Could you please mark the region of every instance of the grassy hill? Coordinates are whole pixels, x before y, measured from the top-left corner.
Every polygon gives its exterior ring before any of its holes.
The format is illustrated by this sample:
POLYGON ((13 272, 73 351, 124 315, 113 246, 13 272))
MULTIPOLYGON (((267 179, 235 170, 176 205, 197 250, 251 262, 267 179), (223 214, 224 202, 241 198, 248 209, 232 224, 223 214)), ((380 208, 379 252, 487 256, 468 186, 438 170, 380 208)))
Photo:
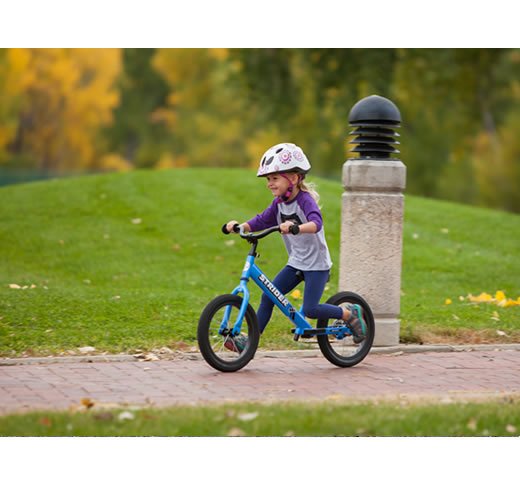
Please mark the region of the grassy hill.
MULTIPOLYGON (((89 345, 103 352, 118 352, 161 347, 179 348, 195 345, 196 327, 200 311, 213 296, 230 291, 237 283, 249 245, 234 237, 226 237, 219 231, 222 223, 232 218, 244 220, 260 211, 270 202, 270 193, 251 171, 232 169, 204 169, 196 168, 80 177, 0 187, 0 356, 58 353, 89 345)), ((520 216, 406 195, 401 316, 403 340, 433 341, 449 337, 456 341, 510 342, 520 340, 520 306, 501 308, 493 304, 472 304, 458 297, 502 290, 511 299, 520 296, 520 216)), ((327 296, 337 291, 341 184, 316 178, 321 197, 328 241, 335 264, 327 296)), ((259 266, 272 277, 286 263, 286 253, 280 238, 275 234, 261 243, 259 266)), ((276 310, 273 321, 260 342, 263 348, 293 346, 287 321, 276 310)), ((258 305, 259 294, 254 287, 252 295, 253 305, 258 305)))

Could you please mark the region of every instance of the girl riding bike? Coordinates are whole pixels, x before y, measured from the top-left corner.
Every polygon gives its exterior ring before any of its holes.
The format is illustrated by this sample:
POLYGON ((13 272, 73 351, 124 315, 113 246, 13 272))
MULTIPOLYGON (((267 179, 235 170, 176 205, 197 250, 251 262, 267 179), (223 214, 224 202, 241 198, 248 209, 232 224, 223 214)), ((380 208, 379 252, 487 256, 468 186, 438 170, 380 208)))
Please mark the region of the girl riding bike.
MULTIPOLYGON (((312 187, 303 180, 312 167, 301 148, 292 143, 282 143, 272 147, 263 155, 256 177, 266 177, 267 187, 273 194, 274 200, 264 211, 241 225, 234 219, 225 224, 227 232, 233 232, 237 224, 246 232, 256 232, 274 226, 279 226, 289 257, 287 264, 278 274, 272 283, 285 295, 295 288, 301 281, 305 280, 303 314, 307 317, 320 320, 332 319, 343 320, 352 330, 354 343, 361 343, 366 336, 367 326, 363 317, 363 308, 358 304, 345 303, 340 306, 329 304, 319 304, 330 274, 332 263, 326 241, 321 211, 318 205, 319 196, 312 187)), ((264 292, 257 313, 260 334, 264 331, 271 317, 274 305, 264 292)), ((241 353, 247 342, 247 337, 242 334, 227 339, 224 345, 229 350, 241 353)))

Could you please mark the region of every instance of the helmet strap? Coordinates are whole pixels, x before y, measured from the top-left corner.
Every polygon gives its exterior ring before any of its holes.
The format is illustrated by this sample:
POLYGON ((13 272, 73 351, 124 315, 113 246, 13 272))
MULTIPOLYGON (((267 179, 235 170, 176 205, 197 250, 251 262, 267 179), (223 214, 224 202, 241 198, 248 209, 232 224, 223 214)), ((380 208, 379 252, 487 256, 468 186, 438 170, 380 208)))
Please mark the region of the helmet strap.
MULTIPOLYGON (((290 198, 293 192, 295 186, 289 178, 288 176, 283 173, 279 174, 289 182, 289 186, 285 193, 282 195, 278 197, 277 202, 279 203, 283 202, 287 202, 290 198)), ((298 175, 298 184, 300 180, 300 175, 298 175)))

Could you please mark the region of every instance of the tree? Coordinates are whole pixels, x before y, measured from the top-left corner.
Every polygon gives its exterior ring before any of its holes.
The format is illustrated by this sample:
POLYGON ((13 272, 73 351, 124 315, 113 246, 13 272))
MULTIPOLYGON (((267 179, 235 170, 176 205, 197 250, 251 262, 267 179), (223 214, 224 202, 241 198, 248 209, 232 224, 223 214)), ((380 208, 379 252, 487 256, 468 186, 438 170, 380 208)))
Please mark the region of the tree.
POLYGON ((169 88, 165 80, 156 72, 151 64, 157 49, 140 48, 142 49, 128 48, 123 50, 123 69, 119 78, 118 87, 120 94, 120 104, 114 111, 114 121, 106 133, 108 140, 108 147, 111 151, 124 157, 126 161, 139 167, 150 167, 157 163, 168 141, 168 134, 161 122, 154 113, 158 109, 165 106, 169 88))
POLYGON ((16 89, 18 104, 16 133, 10 140, 8 146, 10 154, 16 156, 29 155, 41 170, 58 170, 94 167, 99 157, 99 152, 96 147, 96 135, 101 127, 111 123, 113 108, 118 104, 118 94, 113 85, 121 69, 120 49, 7 49, 7 89, 16 89))
POLYGON ((155 115, 164 123, 171 132, 170 151, 163 158, 160 164, 174 166, 243 166, 248 163, 245 151, 246 139, 249 135, 253 109, 248 107, 246 102, 231 78, 239 69, 228 57, 228 51, 224 49, 159 49, 153 60, 153 65, 169 84, 170 90, 167 106, 156 111, 155 115))

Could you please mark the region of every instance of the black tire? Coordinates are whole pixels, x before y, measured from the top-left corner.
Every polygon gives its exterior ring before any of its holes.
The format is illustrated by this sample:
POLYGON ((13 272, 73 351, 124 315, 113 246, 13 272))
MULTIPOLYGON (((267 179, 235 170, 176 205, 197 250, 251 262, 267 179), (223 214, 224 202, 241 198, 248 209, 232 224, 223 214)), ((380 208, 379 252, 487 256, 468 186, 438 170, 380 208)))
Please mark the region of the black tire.
MULTIPOLYGON (((375 332, 375 326, 373 314, 367 302, 360 296, 352 292, 340 292, 327 300, 328 304, 340 306, 342 304, 347 303, 358 304, 364 309, 363 317, 367 326, 367 331, 364 339, 357 345, 353 340, 352 336, 348 336, 341 340, 337 340, 334 335, 318 335, 317 338, 320 350, 326 359, 335 365, 341 367, 350 367, 355 365, 362 361, 368 354, 373 344, 375 332)), ((317 324, 317 328, 323 328, 329 326, 329 322, 333 322, 338 320, 329 319, 331 320, 318 320, 317 324)))
POLYGON ((209 365, 222 372, 233 372, 239 370, 248 364, 254 356, 258 346, 260 334, 256 314, 249 303, 247 307, 241 334, 247 336, 246 348, 240 353, 227 349, 223 344, 227 341, 233 343, 229 330, 223 333, 219 333, 223 317, 227 307, 231 307, 231 315, 227 325, 231 330, 237 318, 243 299, 241 296, 229 294, 216 297, 205 307, 199 319, 197 336, 200 352, 209 365))

